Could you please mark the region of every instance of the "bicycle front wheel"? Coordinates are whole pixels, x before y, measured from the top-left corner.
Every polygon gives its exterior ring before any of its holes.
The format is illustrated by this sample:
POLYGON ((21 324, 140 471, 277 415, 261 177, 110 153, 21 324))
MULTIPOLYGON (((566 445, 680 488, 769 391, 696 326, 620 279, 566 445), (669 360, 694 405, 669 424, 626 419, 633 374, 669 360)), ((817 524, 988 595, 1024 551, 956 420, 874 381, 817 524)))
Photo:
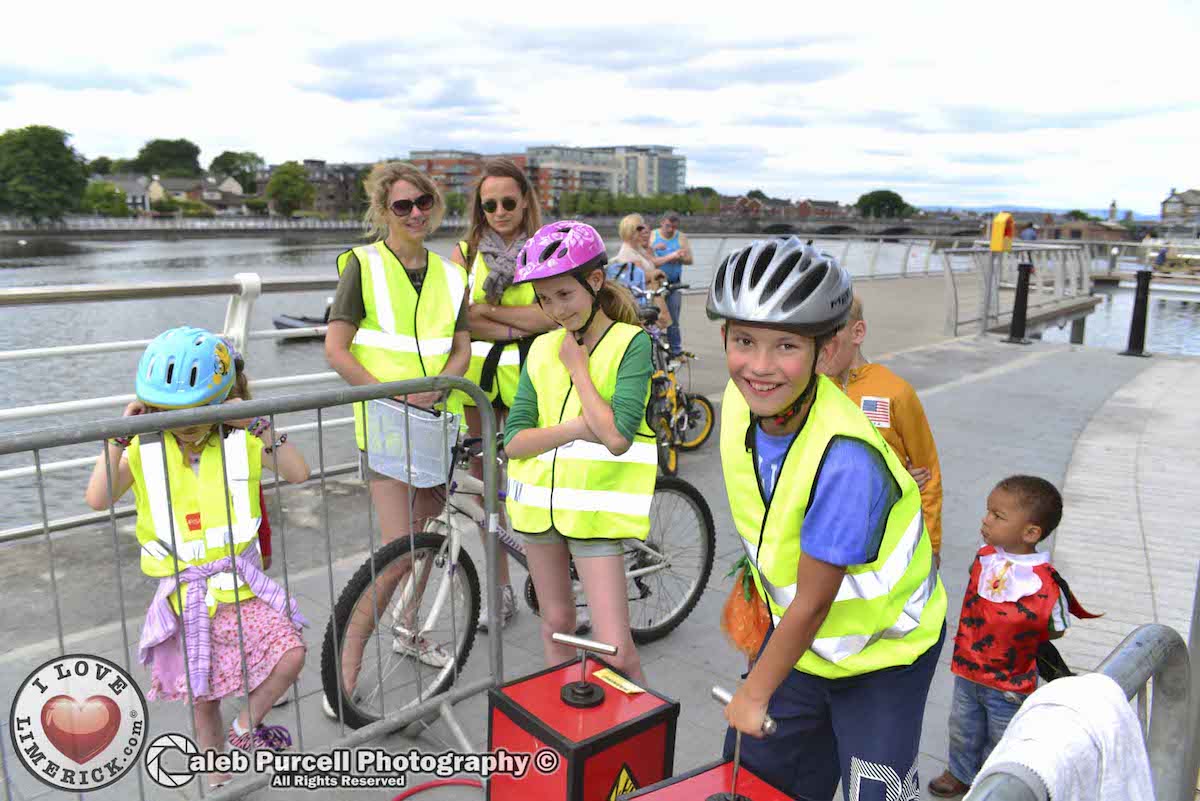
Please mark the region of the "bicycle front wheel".
POLYGON ((690 613, 700 599, 711 573, 715 550, 715 529, 710 507, 696 488, 679 478, 659 477, 650 508, 650 532, 645 542, 631 542, 626 545, 625 556, 631 632, 635 643, 647 643, 660 639, 676 628, 690 613))
POLYGON ((689 451, 699 448, 707 441, 713 430, 715 417, 713 406, 709 399, 701 395, 688 395, 684 409, 684 423, 679 440, 679 446, 682 450, 689 451))
POLYGON ((465 549, 451 555, 451 540, 439 534, 425 533, 398 538, 379 549, 353 576, 339 598, 325 633, 321 662, 322 686, 330 707, 352 728, 358 728, 443 692, 454 682, 466 661, 473 644, 480 605, 480 584, 474 565, 465 549))

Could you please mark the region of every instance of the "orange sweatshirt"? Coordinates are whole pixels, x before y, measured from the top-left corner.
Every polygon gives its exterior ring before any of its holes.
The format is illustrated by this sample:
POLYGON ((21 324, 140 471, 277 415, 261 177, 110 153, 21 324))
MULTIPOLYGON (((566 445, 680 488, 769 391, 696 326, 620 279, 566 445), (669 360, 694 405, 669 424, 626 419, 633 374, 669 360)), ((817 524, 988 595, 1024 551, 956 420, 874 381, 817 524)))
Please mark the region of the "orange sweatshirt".
POLYGON ((921 493, 922 506, 925 522, 934 552, 940 554, 941 538, 941 518, 943 497, 941 472, 935 442, 922 406, 912 386, 883 365, 869 363, 850 371, 844 390, 875 425, 903 464, 929 469, 931 476, 921 493))

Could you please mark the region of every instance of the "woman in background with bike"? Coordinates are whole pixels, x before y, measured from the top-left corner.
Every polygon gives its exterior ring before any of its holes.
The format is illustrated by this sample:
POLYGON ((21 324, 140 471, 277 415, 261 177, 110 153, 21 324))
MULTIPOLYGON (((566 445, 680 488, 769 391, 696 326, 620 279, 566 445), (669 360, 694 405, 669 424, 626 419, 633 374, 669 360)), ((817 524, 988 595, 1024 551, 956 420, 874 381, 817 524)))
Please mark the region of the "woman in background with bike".
POLYGON ((649 513, 658 472, 654 436, 644 421, 651 371, 649 338, 639 326, 636 305, 626 289, 605 280, 606 248, 592 226, 567 220, 545 226, 525 244, 517 260, 513 284, 532 283, 542 310, 563 329, 539 336, 530 349, 507 423, 505 448, 509 458, 507 507, 513 529, 525 540, 529 569, 541 607, 543 646, 548 665, 571 660, 575 651, 552 640, 552 633, 575 631, 575 604, 568 560, 573 557, 590 607, 594 637, 617 647, 613 665, 637 682, 645 680, 630 632, 623 540, 646 540, 650 527, 649 513))
MULTIPOLYGON (((364 219, 378 241, 343 252, 338 258, 339 283, 330 315, 324 350, 331 366, 352 386, 440 375, 463 376, 471 353, 466 323, 466 274, 460 265, 445 262, 423 244, 439 223, 445 207, 437 185, 409 163, 395 162, 377 164, 365 181, 369 205, 364 219)), ((440 509, 435 488, 416 489, 372 470, 367 466, 363 404, 356 404, 354 410, 361 469, 369 483, 371 498, 378 513, 382 545, 421 529, 440 509)), ((358 611, 342 636, 358 647, 342 649, 342 682, 352 691, 361 665, 362 648, 378 616, 369 609, 358 611)), ((434 667, 450 661, 439 646, 398 625, 392 648, 434 667)), ((397 399, 424 408, 445 407, 440 392, 426 392, 397 399)), ((377 597, 384 606, 408 567, 380 579, 377 597)), ((448 403, 461 405, 455 392, 448 403)))
MULTIPOLYGON (((470 221, 465 240, 460 241, 450 259, 468 270, 470 287, 468 317, 471 340, 471 360, 466 377, 479 385, 491 398, 498 425, 502 426, 515 394, 525 356, 535 336, 558 326, 538 307, 531 285, 512 286, 516 259, 524 243, 540 226, 540 208, 535 189, 520 168, 509 159, 497 158, 486 161, 469 202, 470 221)), ((506 554, 500 549, 498 567, 502 603, 499 617, 503 628, 516 614, 517 606, 506 554)), ((470 436, 481 435, 480 412, 467 399, 465 413, 470 436)), ((481 607, 478 627, 486 632, 487 604, 481 607)), ((474 461, 470 473, 477 478, 482 478, 482 466, 474 461)))

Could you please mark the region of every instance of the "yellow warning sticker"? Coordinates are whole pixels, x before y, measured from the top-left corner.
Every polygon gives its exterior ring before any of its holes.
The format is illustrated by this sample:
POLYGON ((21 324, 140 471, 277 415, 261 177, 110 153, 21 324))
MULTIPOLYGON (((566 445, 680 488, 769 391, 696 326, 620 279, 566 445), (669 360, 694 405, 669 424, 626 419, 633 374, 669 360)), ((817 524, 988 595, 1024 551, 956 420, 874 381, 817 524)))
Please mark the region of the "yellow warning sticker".
POLYGON ((620 796, 631 793, 639 789, 637 784, 628 766, 623 764, 621 770, 617 776, 612 788, 608 794, 607 801, 615 801, 620 796))
POLYGON ((636 685, 608 668, 603 668, 592 673, 592 677, 600 679, 611 686, 628 695, 643 693, 644 689, 636 685))

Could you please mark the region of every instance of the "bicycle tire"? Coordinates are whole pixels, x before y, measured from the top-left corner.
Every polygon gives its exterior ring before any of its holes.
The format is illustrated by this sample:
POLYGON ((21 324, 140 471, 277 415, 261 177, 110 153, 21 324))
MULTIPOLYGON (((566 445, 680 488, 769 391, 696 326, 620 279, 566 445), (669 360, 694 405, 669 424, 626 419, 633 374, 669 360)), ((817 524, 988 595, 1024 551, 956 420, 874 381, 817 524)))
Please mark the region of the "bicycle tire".
POLYGON ((676 476, 678 471, 678 454, 668 420, 663 416, 657 416, 652 423, 651 427, 655 434, 658 465, 663 476, 670 477, 676 476))
MULTIPOLYGON (((649 583, 633 578, 631 590, 635 587, 641 597, 634 599, 632 590, 630 596, 630 617, 632 637, 635 643, 644 644, 663 638, 681 624, 696 606, 706 588, 711 572, 715 555, 716 533, 711 510, 703 496, 693 485, 678 477, 659 477, 654 491, 657 497, 660 492, 677 494, 696 512, 701 524, 691 530, 698 533, 701 552, 699 561, 700 572, 683 594, 680 600, 666 617, 659 619, 648 625, 636 625, 635 620, 638 616, 636 606, 645 599, 649 583)), ((651 513, 651 530, 646 542, 649 547, 655 548, 655 504, 652 500, 651 513)), ((634 552, 640 554, 640 548, 634 552)))
POLYGON ((706 443, 715 427, 715 413, 711 401, 702 395, 688 395, 684 411, 685 420, 690 420, 691 414, 691 408, 694 404, 702 408, 706 416, 705 421, 699 428, 699 433, 691 439, 685 439, 686 433, 690 428, 685 428, 679 442, 679 448, 685 451, 694 451, 706 443))
MULTIPOLYGON (((418 533, 411 538, 403 535, 377 550, 355 573, 340 594, 322 640, 321 675, 323 692, 333 710, 339 710, 339 693, 341 697, 342 719, 348 727, 356 729, 381 719, 376 711, 363 708, 352 694, 341 692, 337 672, 348 623, 353 610, 371 589, 372 579, 385 573, 389 566, 408 556, 414 550, 428 552, 435 560, 432 571, 439 571, 436 560, 441 552, 447 537, 430 533, 418 533), (337 644, 341 647, 335 648, 335 625, 337 644)), ((480 607, 480 585, 477 572, 467 551, 460 548, 456 568, 451 577, 461 576, 465 583, 467 607, 464 624, 457 628, 462 641, 457 645, 454 661, 440 670, 423 689, 422 697, 427 698, 445 692, 463 669, 473 646, 480 607)), ((429 582, 425 587, 437 587, 437 583, 429 582)), ((367 684, 374 689, 375 682, 368 679, 367 684)), ((421 670, 432 672, 435 668, 429 667, 421 670)), ((370 646, 369 642, 364 648, 364 654, 370 646)), ((386 649, 391 653, 390 643, 386 649)))

